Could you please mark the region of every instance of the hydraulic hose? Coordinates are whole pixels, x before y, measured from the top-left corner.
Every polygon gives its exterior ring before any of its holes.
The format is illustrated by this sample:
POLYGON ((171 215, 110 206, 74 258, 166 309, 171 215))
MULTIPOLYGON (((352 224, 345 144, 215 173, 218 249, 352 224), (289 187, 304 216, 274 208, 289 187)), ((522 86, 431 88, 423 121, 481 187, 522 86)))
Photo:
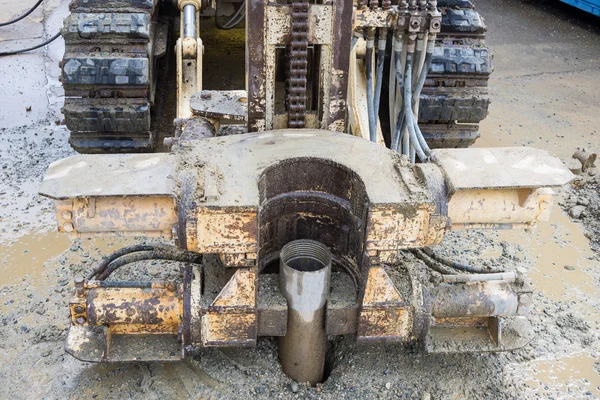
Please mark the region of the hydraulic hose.
POLYGON ((97 263, 96 267, 92 271, 88 276, 87 279, 91 279, 95 276, 104 271, 109 264, 116 259, 124 255, 136 252, 149 250, 153 250, 163 245, 151 245, 144 244, 140 245, 134 245, 122 248, 110 254, 97 263))
POLYGON ((363 33, 362 29, 358 28, 354 28, 356 29, 353 32, 351 42, 351 51, 353 50, 357 43, 360 38, 363 38, 363 33))
POLYGON ((394 65, 395 75, 393 79, 390 79, 390 91, 392 90, 392 86, 397 93, 395 93, 393 104, 393 108, 390 109, 390 114, 396 116, 394 125, 393 123, 394 130, 392 136, 392 143, 391 148, 396 151, 398 150, 402 132, 403 132, 402 128, 404 125, 404 109, 401 105, 402 100, 403 84, 402 50, 402 35, 396 36, 396 33, 394 36, 395 41, 394 44, 394 65))
POLYGON ((55 40, 62 35, 59 31, 58 33, 49 39, 44 42, 29 48, 23 49, 15 50, 4 52, 0 52, 0 57, 19 54, 37 49, 41 47, 45 46, 55 40))
POLYGON ((451 275, 455 274, 455 271, 437 262, 430 257, 420 249, 412 249, 411 252, 415 256, 422 261, 430 268, 435 271, 443 275, 451 275))
POLYGON ((409 101, 412 97, 411 89, 412 73, 412 59, 413 53, 407 53, 405 78, 404 89, 404 112, 407 123, 408 130, 411 146, 414 150, 421 161, 426 161, 428 157, 424 152, 417 138, 414 126, 414 118, 411 106, 411 101, 409 101))
MULTIPOLYGON (((411 84, 413 88, 415 88, 421 71, 421 64, 420 64, 424 47, 424 34, 419 32, 413 57, 414 65, 415 63, 415 68, 413 68, 413 74, 411 84)), ((413 94, 415 91, 413 89, 413 94)))
POLYGON ((92 279, 101 274, 107 269, 112 262, 120 258, 134 253, 147 252, 154 252, 157 254, 187 254, 188 257, 200 257, 200 253, 194 253, 179 249, 171 245, 155 244, 140 244, 126 247, 120 249, 103 258, 102 260, 98 262, 96 266, 88 276, 88 279, 92 279))
POLYGON ((380 28, 379 31, 378 47, 377 56, 377 70, 375 87, 374 102, 374 108, 375 116, 378 117, 379 111, 380 102, 383 79, 383 74, 385 58, 385 54, 387 38, 387 28, 380 28))
POLYGON ((410 146, 411 148, 410 140, 408 132, 408 128, 406 124, 406 119, 404 120, 402 131, 402 154, 408 156, 410 155, 410 146))
POLYGON ((487 270, 469 265, 456 262, 444 257, 437 254, 430 248, 427 247, 422 249, 423 252, 432 259, 444 265, 454 269, 467 272, 480 274, 495 273, 500 273, 505 271, 499 270, 487 270))
POLYGON ((12 20, 6 22, 0 23, 0 27, 7 26, 15 23, 25 18, 29 15, 35 10, 36 10, 43 1, 44 0, 38 0, 36 4, 25 13, 18 17, 12 20))
POLYGON ((97 280, 104 280, 110 276, 115 271, 122 266, 136 262, 150 260, 163 260, 188 263, 195 263, 197 264, 202 262, 202 254, 190 252, 174 248, 166 249, 165 248, 126 254, 111 262, 104 271, 97 276, 97 280))
POLYGON ((369 128, 369 134, 371 142, 376 142, 377 138, 377 122, 375 112, 373 85, 373 68, 372 64, 373 58, 374 38, 375 28, 369 28, 367 35, 366 56, 365 60, 366 74, 367 98, 367 105, 369 128))
POLYGON ((418 121, 416 119, 413 112, 413 118, 415 133, 419 142, 420 145, 424 152, 427 156, 430 156, 431 152, 431 150, 428 145, 418 125, 418 121))
POLYGON ((431 152, 418 125, 418 110, 420 95, 426 79, 426 77, 430 67, 432 59, 432 55, 435 42, 435 35, 430 35, 428 38, 426 53, 424 61, 419 74, 419 77, 416 83, 411 102, 412 102, 413 113, 415 122, 414 125, 415 131, 420 144, 425 153, 429 156, 431 152))
POLYGON ((215 23, 218 29, 225 30, 230 30, 236 26, 245 18, 245 14, 246 2, 245 0, 227 22, 221 24, 218 18, 218 13, 219 7, 218 7, 222 0, 217 0, 215 10, 215 23))
MULTIPOLYGON (((396 114, 395 110, 396 102, 396 83, 395 54, 394 50, 396 46, 396 37, 395 33, 392 37, 392 53, 393 55, 390 61, 389 75, 388 80, 389 83, 388 92, 389 122, 391 129, 395 126, 396 120, 395 122, 396 114)), ((392 142, 393 143, 394 130, 391 130, 392 142)), ((393 149, 393 144, 389 147, 393 149)))
POLYGON ((424 64, 421 70, 418 81, 417 81, 415 89, 412 100, 413 108, 415 107, 420 98, 420 95, 426 79, 427 73, 431 65, 432 59, 432 53, 427 52, 425 57, 424 64))

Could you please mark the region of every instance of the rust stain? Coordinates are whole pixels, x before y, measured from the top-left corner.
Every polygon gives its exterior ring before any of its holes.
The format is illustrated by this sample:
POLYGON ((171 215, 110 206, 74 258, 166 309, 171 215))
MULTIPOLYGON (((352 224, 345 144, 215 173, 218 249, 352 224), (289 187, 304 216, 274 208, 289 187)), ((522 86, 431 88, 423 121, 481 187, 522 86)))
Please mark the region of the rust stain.
POLYGON ((238 269, 219 294, 211 306, 211 309, 222 308, 230 308, 241 307, 254 309, 256 304, 256 271, 253 267, 248 269, 238 269))
POLYGON ((357 337, 358 340, 392 340, 405 341, 411 336, 412 316, 410 309, 406 307, 382 307, 380 308, 370 307, 368 308, 363 308, 360 313, 357 337))
POLYGON ((365 293, 363 299, 363 307, 367 307, 373 305, 381 303, 402 302, 403 300, 387 273, 385 271, 383 267, 373 267, 369 269, 366 287, 365 288, 365 293))
POLYGON ((256 252, 257 246, 257 212, 255 208, 248 208, 226 207, 220 208, 207 207, 198 209, 197 220, 197 229, 195 233, 197 237, 195 241, 195 250, 202 253, 251 253, 256 252))
POLYGON ((111 330, 115 329, 122 333, 171 333, 176 334, 181 320, 180 311, 180 297, 171 290, 150 288, 145 289, 137 288, 95 288, 87 290, 87 306, 88 324, 98 326, 108 326, 111 330))
POLYGON ((222 346, 251 345, 255 344, 257 335, 257 318, 256 313, 228 313, 208 312, 202 316, 202 335, 203 345, 207 347, 214 346, 222 346))

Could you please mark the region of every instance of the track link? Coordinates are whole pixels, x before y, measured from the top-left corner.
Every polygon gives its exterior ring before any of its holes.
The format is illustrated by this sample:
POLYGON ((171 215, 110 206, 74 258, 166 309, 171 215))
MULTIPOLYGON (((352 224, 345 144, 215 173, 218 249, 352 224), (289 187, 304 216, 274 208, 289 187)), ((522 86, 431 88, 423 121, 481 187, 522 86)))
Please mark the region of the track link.
POLYGON ((151 127, 150 111, 153 103, 154 89, 155 36, 158 24, 155 0, 75 0, 70 4, 71 14, 65 19, 62 34, 65 41, 65 54, 62 61, 62 80, 65 91, 65 104, 63 112, 67 126, 71 133, 69 143, 79 153, 151 152, 155 145, 151 127))
POLYGON ((430 69, 421 95, 419 111, 419 121, 423 134, 432 148, 453 147, 469 147, 479 136, 478 125, 487 115, 490 102, 487 86, 492 69, 492 54, 485 44, 486 27, 483 19, 474 8, 473 3, 467 0, 444 0, 438 2, 442 15, 442 31, 438 36, 430 69))

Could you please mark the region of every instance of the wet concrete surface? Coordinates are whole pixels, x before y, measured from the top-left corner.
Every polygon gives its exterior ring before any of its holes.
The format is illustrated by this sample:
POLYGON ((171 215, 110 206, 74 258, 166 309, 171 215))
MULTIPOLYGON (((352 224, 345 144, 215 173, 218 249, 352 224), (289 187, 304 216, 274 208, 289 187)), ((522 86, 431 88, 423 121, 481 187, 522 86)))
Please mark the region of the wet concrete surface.
MULTIPOLYGON (((61 37, 43 49, 7 57, 0 57, 0 71, 2 75, 0 82, 0 128, 9 128, 51 120, 61 120, 60 107, 62 107, 64 92, 58 79, 59 75, 58 63, 64 51, 64 43, 61 37)), ((68 0, 45 0, 31 15, 15 24, 0 28, 0 51, 6 51, 26 48, 44 41, 57 33, 62 26, 62 20, 68 13, 68 0)), ((36 2, 23 2, 12 0, 1 0, 0 5, 0 21, 5 22, 25 13, 36 2)))
POLYGON ((478 10, 485 18, 488 29, 486 42, 492 49, 494 70, 489 83, 492 102, 489 115, 481 125, 482 136, 475 146, 533 146, 551 151, 563 158, 570 157, 576 147, 585 147, 598 151, 600 147, 600 131, 598 127, 598 107, 600 100, 600 21, 557 1, 505 0, 500 2, 494 1, 477 1, 478 10))
MULTIPOLYGON (((112 249, 136 240, 88 240, 72 242, 54 232, 52 203, 34 194, 48 163, 69 155, 65 126, 55 126, 62 100, 57 64, 62 55, 62 39, 45 50, 0 59, 0 283, 0 383, 0 398, 325 398, 515 398, 600 398, 600 345, 598 339, 600 316, 600 263, 580 225, 572 221, 557 205, 549 223, 540 223, 533 232, 474 233, 449 237, 443 251, 455 257, 468 255, 473 263, 501 259, 503 264, 525 269, 537 288, 532 319, 537 337, 525 349, 509 354, 434 357, 392 346, 357 346, 348 338, 336 340, 336 359, 331 377, 319 391, 296 385, 284 376, 277 362, 275 341, 261 340, 255 349, 208 349, 189 362, 172 364, 94 365, 80 362, 63 353, 62 346, 68 322, 67 307, 73 275, 88 271, 90 263, 112 249)), ((492 103, 489 116, 482 124, 482 136, 475 146, 531 146, 550 150, 565 159, 579 146, 600 152, 598 133, 600 94, 600 23, 555 1, 507 0, 503 1, 481 0, 476 3, 489 28, 488 43, 494 53, 495 71, 490 81, 492 103)), ((25 25, 0 29, 0 49, 15 48, 54 34, 67 10, 68 0, 47 0, 25 25)), ((1 22, 31 6, 11 0, 0 0, 1 22)), ((224 48, 221 56, 237 65, 225 78, 232 89, 239 85, 239 57, 232 59, 224 48)), ((206 70, 218 71, 218 63, 209 62, 206 70)), ((218 52, 207 51, 213 57, 219 57, 218 52)))

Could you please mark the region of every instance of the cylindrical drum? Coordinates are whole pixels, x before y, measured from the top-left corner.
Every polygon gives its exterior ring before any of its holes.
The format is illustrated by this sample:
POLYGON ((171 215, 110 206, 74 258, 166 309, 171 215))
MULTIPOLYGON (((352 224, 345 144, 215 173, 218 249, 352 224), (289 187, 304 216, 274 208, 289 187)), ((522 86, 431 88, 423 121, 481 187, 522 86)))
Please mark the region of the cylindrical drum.
POLYGON ((288 307, 287 334, 279 339, 279 356, 284 372, 294 380, 300 382, 309 382, 312 386, 322 381, 325 365, 326 345, 325 312, 330 289, 331 269, 332 257, 328 247, 316 241, 303 239, 290 242, 282 248, 280 255, 280 291, 287 301, 288 307))

